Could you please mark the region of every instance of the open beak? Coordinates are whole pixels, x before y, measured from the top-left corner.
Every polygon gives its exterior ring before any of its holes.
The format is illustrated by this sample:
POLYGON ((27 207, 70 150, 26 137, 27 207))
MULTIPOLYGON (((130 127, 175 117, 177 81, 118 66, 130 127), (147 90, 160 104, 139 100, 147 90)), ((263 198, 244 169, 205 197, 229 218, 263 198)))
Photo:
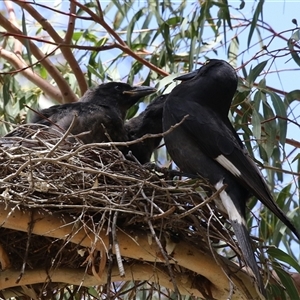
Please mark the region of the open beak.
POLYGON ((154 88, 147 86, 134 86, 132 90, 128 91, 124 91, 123 94, 126 94, 130 96, 135 98, 136 97, 140 98, 151 94, 156 92, 157 90, 154 88))
POLYGON ((186 81, 192 79, 198 74, 198 70, 194 70, 194 71, 187 73, 183 75, 177 77, 172 80, 177 80, 186 81))

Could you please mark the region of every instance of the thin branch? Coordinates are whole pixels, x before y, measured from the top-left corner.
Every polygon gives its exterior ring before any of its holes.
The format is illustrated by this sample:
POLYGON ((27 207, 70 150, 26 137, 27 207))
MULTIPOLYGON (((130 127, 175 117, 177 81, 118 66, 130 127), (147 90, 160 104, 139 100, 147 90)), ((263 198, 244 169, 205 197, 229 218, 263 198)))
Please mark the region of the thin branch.
POLYGON ((74 33, 76 17, 75 19, 76 7, 76 6, 71 0, 70 2, 70 12, 68 25, 65 36, 64 41, 64 43, 69 44, 71 44, 73 33, 74 33))
POLYGON ((0 13, 0 22, 1 26, 5 28, 8 32, 16 34, 15 38, 19 40, 23 45, 27 43, 29 44, 30 49, 32 53, 40 62, 50 74, 57 84, 63 96, 64 102, 76 102, 77 98, 68 84, 55 66, 51 62, 48 58, 45 58, 45 56, 35 44, 28 39, 24 37, 21 31, 17 28, 10 22, 0 13))
POLYGON ((163 76, 167 76, 170 74, 169 73, 154 65, 148 61, 142 58, 132 51, 112 28, 104 21, 103 14, 102 16, 98 16, 85 5, 78 2, 79 1, 74 1, 75 4, 87 13, 92 17, 94 21, 98 23, 105 28, 110 35, 114 37, 117 42, 116 45, 118 48, 146 66, 150 69, 163 76))
POLYGON ((77 19, 88 20, 88 21, 92 21, 92 18, 90 17, 83 16, 70 13, 65 12, 54 8, 49 6, 38 3, 38 1, 25 1, 29 4, 44 8, 44 9, 49 10, 62 15, 69 16, 69 17, 72 16, 77 19))
MULTIPOLYGON (((47 31, 50 36, 53 40, 61 45, 60 49, 64 57, 68 63, 72 71, 76 78, 82 95, 88 88, 86 80, 80 67, 70 48, 62 47, 65 42, 47 20, 41 15, 30 5, 26 1, 22 0, 15 0, 15 3, 27 11, 36 21, 40 23, 45 31, 47 31)), ((74 27, 75 18, 70 17, 68 30, 68 34, 72 34, 74 27)), ((70 3, 70 9, 75 10, 75 4, 70 3)), ((70 36, 67 37, 70 38, 70 36)))
POLYGON ((30 68, 22 58, 20 55, 17 55, 0 47, 0 57, 2 57, 6 60, 16 68, 18 73, 20 72, 21 74, 41 89, 47 95, 51 98, 61 103, 63 99, 59 89, 53 86, 48 82, 35 73, 33 72, 32 68, 30 68))
MULTIPOLYGON (((12 3, 12 1, 8 0, 4 0, 4 3, 8 12, 9 16, 9 21, 13 24, 18 28, 19 27, 16 16, 12 3)), ((20 55, 22 54, 22 44, 19 40, 15 40, 14 45, 14 53, 16 53, 20 55)))

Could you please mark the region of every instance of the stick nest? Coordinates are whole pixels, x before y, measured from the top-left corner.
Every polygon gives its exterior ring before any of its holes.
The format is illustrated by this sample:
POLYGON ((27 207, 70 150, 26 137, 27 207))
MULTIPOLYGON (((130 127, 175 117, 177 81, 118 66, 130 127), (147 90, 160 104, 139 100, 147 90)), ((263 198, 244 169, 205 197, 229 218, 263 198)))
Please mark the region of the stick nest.
MULTIPOLYGON (((48 132, 41 126, 31 126, 25 125, 17 128, 17 133, 9 137, 2 138, 0 150, 1 176, 0 195, 1 203, 27 212, 41 211, 49 215, 64 215, 72 218, 76 224, 88 224, 97 233, 99 229, 106 229, 111 245, 115 244, 119 229, 134 233, 135 230, 142 231, 159 241, 157 246, 160 252, 164 252, 167 257, 173 250, 167 250, 168 246, 183 241, 207 253, 211 253, 211 244, 230 244, 230 251, 236 247, 231 230, 214 202, 217 195, 210 197, 215 191, 200 179, 182 179, 166 170, 143 166, 133 161, 126 160, 113 143, 84 145, 80 143, 71 143, 63 136, 58 137, 48 132)), ((45 269, 62 267, 75 268, 85 268, 87 273, 91 273, 87 259, 90 252, 79 244, 67 243, 64 236, 59 239, 32 234, 33 223, 28 225, 27 232, 7 229, 4 224, 0 231, 1 244, 10 259, 9 267, 20 272, 37 268, 45 269)), ((115 251, 106 249, 107 256, 115 251)), ((135 259, 129 259, 133 263, 135 259)))

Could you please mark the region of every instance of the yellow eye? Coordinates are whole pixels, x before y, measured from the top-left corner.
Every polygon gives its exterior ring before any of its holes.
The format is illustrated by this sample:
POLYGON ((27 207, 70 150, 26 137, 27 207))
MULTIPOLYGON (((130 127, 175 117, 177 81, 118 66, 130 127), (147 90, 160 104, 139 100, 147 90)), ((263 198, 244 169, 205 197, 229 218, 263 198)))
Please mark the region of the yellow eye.
POLYGON ((210 60, 208 60, 203 64, 206 65, 210 63, 210 60))

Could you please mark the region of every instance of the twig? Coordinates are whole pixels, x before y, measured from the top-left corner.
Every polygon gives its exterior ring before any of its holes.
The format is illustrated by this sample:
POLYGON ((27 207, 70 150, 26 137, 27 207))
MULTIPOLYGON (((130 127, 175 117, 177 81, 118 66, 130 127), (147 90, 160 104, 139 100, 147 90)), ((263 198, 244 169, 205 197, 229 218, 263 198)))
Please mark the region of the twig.
MULTIPOLYGON (((70 48, 62 47, 65 42, 59 35, 57 32, 48 21, 47 19, 46 19, 31 6, 33 5, 28 4, 26 0, 15 0, 14 2, 27 11, 36 21, 40 23, 44 30, 47 31, 50 36, 53 40, 61 45, 60 49, 63 55, 71 69, 77 80, 82 96, 88 88, 87 84, 79 65, 72 52, 70 48)), ((68 30, 68 34, 71 34, 74 27, 75 18, 71 17, 70 16, 68 30)), ((70 9, 76 12, 75 4, 70 1, 70 9)), ((75 98, 76 100, 76 95, 75 98)))
POLYGON ((175 205, 174 207, 173 205, 171 208, 164 212, 163 213, 154 215, 149 218, 152 220, 157 220, 163 218, 165 218, 172 214, 173 214, 176 209, 175 205))
POLYGON ((112 213, 113 213, 110 209, 109 214, 108 222, 107 231, 109 242, 107 255, 108 257, 107 278, 106 289, 107 299, 110 299, 110 293, 112 278, 113 257, 113 252, 112 250, 113 246, 113 242, 112 223, 112 213))
POLYGON ((15 34, 15 38, 19 40, 23 44, 28 43, 32 53, 41 63, 53 78, 57 84, 62 94, 63 99, 67 102, 72 102, 77 101, 77 97, 73 92, 68 84, 62 76, 58 70, 51 62, 48 58, 45 58, 45 56, 36 45, 27 38, 23 36, 22 32, 10 22, 0 13, 0 24, 9 32, 15 34))
MULTIPOLYGON (((16 71, 17 73, 21 72, 24 77, 31 81, 33 83, 40 88, 47 95, 53 99, 61 103, 62 103, 62 95, 60 92, 60 90, 50 84, 50 83, 43 79, 32 70, 32 66, 28 66, 21 56, 13 53, 0 47, 0 56, 2 57, 9 62, 17 69, 16 71)), ((38 61, 37 64, 39 63, 38 61)), ((11 73, 13 72, 8 72, 11 73)))
POLYGON ((74 115, 72 119, 71 123, 69 127, 65 132, 63 135, 51 150, 46 154, 45 158, 47 158, 51 156, 52 154, 67 137, 70 133, 73 128, 75 123, 78 116, 79 115, 75 114, 74 115))
POLYGON ((16 281, 16 284, 18 284, 22 278, 25 272, 25 269, 27 262, 29 252, 30 242, 34 225, 34 221, 33 214, 34 216, 34 211, 30 211, 29 214, 30 219, 30 223, 28 225, 27 239, 25 253, 24 252, 23 262, 22 266, 21 271, 16 281))
MULTIPOLYGON (((19 24, 18 24, 14 8, 13 9, 12 1, 8 0, 4 0, 4 3, 8 12, 9 16, 9 21, 13 24, 18 28, 19 26, 19 24)), ((19 40, 15 40, 14 45, 14 53, 20 55, 21 57, 22 53, 22 44, 19 40)))
MULTIPOLYGON (((118 48, 146 66, 150 69, 163 76, 167 76, 170 74, 154 65, 148 61, 144 59, 139 56, 128 47, 125 43, 116 33, 105 21, 103 15, 98 16, 85 5, 77 1, 74 1, 75 4, 91 16, 94 21, 98 23, 106 29, 109 34, 115 38, 118 43, 116 43, 116 47, 118 48)), ((100 12, 101 13, 102 9, 100 12)))
MULTIPOLYGON (((147 222, 153 238, 155 239, 156 243, 159 248, 161 253, 164 258, 168 269, 169 275, 171 279, 174 289, 174 290, 178 298, 181 299, 177 284, 176 283, 174 274, 172 269, 171 266, 169 258, 156 234, 151 221, 149 218, 147 222)), ((147 215, 151 217, 149 214, 148 210, 146 205, 144 205, 144 208, 147 215)))
POLYGON ((71 44, 73 34, 75 29, 76 15, 76 6, 71 0, 70 3, 70 7, 69 20, 68 25, 64 39, 64 43, 69 44, 71 44))
MULTIPOLYGON (((112 235, 113 243, 115 250, 116 259, 119 271, 120 276, 123 277, 125 276, 125 272, 122 260, 122 258, 119 243, 117 237, 117 225, 118 211, 115 211, 114 214, 112 222, 112 235)), ((119 205, 122 206, 126 193, 126 191, 122 196, 121 200, 119 205)))
POLYGON ((211 196, 202 202, 198 204, 189 210, 177 216, 178 219, 180 219, 189 215, 197 210, 208 203, 217 198, 220 193, 228 186, 226 185, 224 185, 211 196))

